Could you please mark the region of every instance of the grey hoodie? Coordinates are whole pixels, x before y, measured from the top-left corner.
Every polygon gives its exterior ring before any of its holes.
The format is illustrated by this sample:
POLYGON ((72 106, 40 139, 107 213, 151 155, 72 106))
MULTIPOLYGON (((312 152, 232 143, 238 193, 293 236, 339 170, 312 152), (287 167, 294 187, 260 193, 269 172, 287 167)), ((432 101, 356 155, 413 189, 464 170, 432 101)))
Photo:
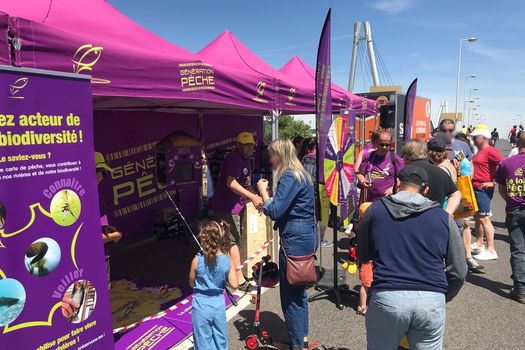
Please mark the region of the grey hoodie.
MULTIPOLYGON (((446 294, 447 301, 452 300, 457 294, 463 285, 467 272, 467 267, 465 258, 463 242, 457 225, 453 218, 449 216, 448 225, 448 242, 447 253, 445 258, 446 272, 448 287, 446 294)), ((421 213, 427 210, 440 207, 439 203, 432 201, 418 193, 402 191, 394 195, 384 198, 381 200, 393 220, 402 220, 407 218, 414 214, 421 213)), ((372 211, 368 210, 364 215, 358 236, 358 259, 363 262, 372 260, 372 245, 369 239, 370 224, 372 219, 372 211)), ((377 203, 374 205, 381 205, 377 203)), ((381 218, 376 219, 381 220, 381 218)))

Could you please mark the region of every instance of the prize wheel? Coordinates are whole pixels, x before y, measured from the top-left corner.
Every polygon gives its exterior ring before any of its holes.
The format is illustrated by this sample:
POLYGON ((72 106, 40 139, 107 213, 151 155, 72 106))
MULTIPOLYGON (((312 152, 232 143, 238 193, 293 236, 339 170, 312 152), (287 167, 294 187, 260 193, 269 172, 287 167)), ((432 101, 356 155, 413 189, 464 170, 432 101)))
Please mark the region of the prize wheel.
POLYGON ((329 130, 325 149, 324 168, 324 176, 326 189, 330 202, 336 206, 348 198, 353 188, 354 159, 354 143, 353 134, 350 128, 348 121, 339 116, 333 122, 329 130))

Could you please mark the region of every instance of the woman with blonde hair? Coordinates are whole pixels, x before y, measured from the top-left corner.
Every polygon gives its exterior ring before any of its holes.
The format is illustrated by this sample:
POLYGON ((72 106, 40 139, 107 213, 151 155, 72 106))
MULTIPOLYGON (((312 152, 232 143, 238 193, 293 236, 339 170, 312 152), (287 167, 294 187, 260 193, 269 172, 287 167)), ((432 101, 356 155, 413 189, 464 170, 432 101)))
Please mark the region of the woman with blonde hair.
POLYGON ((316 225, 314 211, 314 197, 313 180, 298 159, 294 146, 290 140, 279 139, 272 142, 268 148, 272 169, 276 171, 278 184, 273 199, 268 195, 268 180, 260 180, 257 185, 259 191, 264 201, 263 212, 273 220, 280 233, 280 291, 281 305, 285 320, 292 349, 308 349, 308 302, 306 292, 306 286, 291 286, 286 277, 286 256, 305 256, 314 253, 317 247, 316 236, 316 225))

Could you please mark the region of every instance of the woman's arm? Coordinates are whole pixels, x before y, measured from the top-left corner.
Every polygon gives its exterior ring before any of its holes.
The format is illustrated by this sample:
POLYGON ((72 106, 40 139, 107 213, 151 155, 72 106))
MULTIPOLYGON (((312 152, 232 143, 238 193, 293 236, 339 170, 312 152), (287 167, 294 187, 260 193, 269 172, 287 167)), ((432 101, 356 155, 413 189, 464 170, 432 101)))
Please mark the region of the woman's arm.
POLYGON ((263 206, 263 210, 265 214, 275 221, 279 220, 287 211, 300 190, 300 185, 291 171, 286 173, 281 177, 277 186, 276 192, 274 197, 265 201, 263 206))
POLYGON ((236 289, 237 289, 239 284, 236 270, 236 267, 233 261, 229 255, 228 257, 230 260, 230 269, 228 275, 228 283, 231 288, 236 289))
POLYGON ((189 285, 192 289, 195 285, 195 282, 197 270, 198 261, 197 263, 197 257, 194 257, 191 264, 191 265, 188 279, 189 285))

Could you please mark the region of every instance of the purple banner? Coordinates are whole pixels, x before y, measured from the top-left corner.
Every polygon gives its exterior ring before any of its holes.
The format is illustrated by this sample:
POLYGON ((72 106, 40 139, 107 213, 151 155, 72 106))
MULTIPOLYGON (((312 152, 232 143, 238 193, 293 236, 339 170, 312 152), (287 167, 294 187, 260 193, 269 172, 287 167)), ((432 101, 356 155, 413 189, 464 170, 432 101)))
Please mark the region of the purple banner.
POLYGON ((89 80, 76 76, 64 76, 19 69, 0 71, 0 328, 0 343, 2 348, 25 349, 111 349, 113 345, 110 311, 95 175, 91 86, 89 80))
MULTIPOLYGON (((192 318, 191 314, 193 295, 185 299, 174 307, 168 310, 166 314, 160 318, 147 321, 121 336, 116 342, 115 347, 116 350, 139 350, 162 349, 167 349, 178 344, 192 335, 192 318)), ((224 294, 226 308, 231 307, 231 300, 224 294)), ((238 300, 239 294, 233 294, 234 298, 238 300)))
POLYGON ((331 56, 330 52, 331 42, 331 10, 330 8, 325 20, 319 43, 317 58, 317 62, 315 78, 316 114, 316 130, 318 143, 317 156, 317 175, 319 183, 324 183, 324 167, 323 169, 325 151, 324 150, 327 140, 327 136, 332 120, 331 82, 331 56))
POLYGON ((409 140, 413 137, 412 133, 412 129, 414 118, 414 110, 416 97, 417 87, 417 77, 411 84, 408 89, 405 101, 404 112, 404 128, 403 141, 409 140))

